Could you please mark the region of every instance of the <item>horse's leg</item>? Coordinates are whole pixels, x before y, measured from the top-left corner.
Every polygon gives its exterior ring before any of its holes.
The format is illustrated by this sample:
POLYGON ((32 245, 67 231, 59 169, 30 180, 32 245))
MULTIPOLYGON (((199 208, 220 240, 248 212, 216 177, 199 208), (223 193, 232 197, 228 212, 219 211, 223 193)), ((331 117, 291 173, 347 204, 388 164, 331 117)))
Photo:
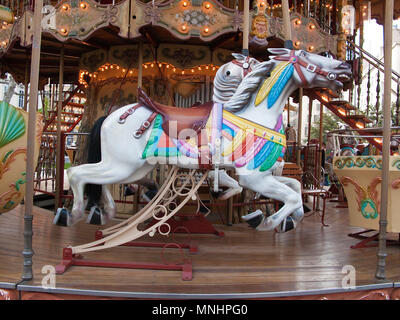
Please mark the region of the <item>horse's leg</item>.
MULTIPOLYGON (((70 167, 67 171, 68 178, 70 186, 74 196, 73 201, 73 206, 72 210, 73 214, 68 214, 65 225, 69 226, 78 221, 82 218, 85 210, 86 204, 84 197, 84 186, 79 182, 79 178, 82 174, 82 166, 77 166, 75 167, 70 167)), ((59 223, 55 219, 54 223, 59 223)))
MULTIPOLYGON (((301 183, 297 180, 292 178, 281 176, 274 176, 276 180, 288 186, 296 192, 300 197, 301 199, 301 183)), ((303 219, 304 215, 304 209, 302 205, 301 207, 297 209, 294 213, 290 215, 295 221, 297 223, 301 221, 303 219)))
MULTIPOLYGON (((75 170, 69 170, 68 175, 71 188, 74 194, 74 203, 70 218, 67 225, 75 224, 83 215, 85 210, 84 203, 84 186, 87 184, 93 184, 104 185, 117 183, 132 182, 141 178, 147 174, 151 170, 152 166, 142 161, 140 163, 124 166, 120 164, 117 166, 108 165, 103 162, 92 164, 87 164, 76 167, 70 168, 75 170)), ((111 195, 105 194, 107 202, 106 207, 111 208, 107 215, 112 217, 114 204, 109 202, 111 195)))
MULTIPOLYGON (((284 204, 282 208, 272 215, 265 218, 261 211, 258 210, 254 212, 242 217, 246 221, 253 227, 261 231, 274 229, 282 223, 289 215, 293 213, 301 207, 302 207, 301 195, 296 192, 291 188, 276 179, 276 177, 272 176, 271 172, 261 173, 260 172, 239 176, 239 181, 240 185, 259 193, 268 198, 271 198, 283 202, 284 204)), ((289 219, 282 228, 282 231, 288 231, 295 227, 293 220, 289 219)))
MULTIPOLYGON (((218 196, 218 200, 225 200, 237 194, 241 193, 243 189, 236 180, 231 177, 227 174, 225 170, 219 170, 218 173, 218 182, 219 186, 228 187, 229 189, 223 192, 218 196)), ((209 172, 209 177, 212 182, 215 178, 215 170, 209 172)), ((213 188, 211 185, 211 189, 213 188)))
POLYGON ((107 185, 102 185, 102 199, 106 216, 108 220, 112 219, 115 216, 116 212, 116 206, 111 194, 107 185))
MULTIPOLYGON (((115 203, 109 190, 107 185, 103 184, 102 187, 102 193, 101 198, 103 205, 104 210, 107 220, 111 220, 115 216, 117 209, 115 203)), ((144 178, 154 167, 146 164, 141 168, 139 170, 134 172, 131 176, 126 179, 123 183, 129 182, 130 183, 137 183, 144 182, 146 187, 153 187, 157 185, 152 180, 144 178)))

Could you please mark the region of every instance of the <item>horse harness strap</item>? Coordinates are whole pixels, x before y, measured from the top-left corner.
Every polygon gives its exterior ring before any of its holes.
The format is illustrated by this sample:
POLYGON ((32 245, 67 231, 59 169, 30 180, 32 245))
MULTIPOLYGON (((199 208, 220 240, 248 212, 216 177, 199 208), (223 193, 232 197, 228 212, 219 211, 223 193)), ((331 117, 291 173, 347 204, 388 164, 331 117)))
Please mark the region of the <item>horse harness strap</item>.
POLYGON ((159 113, 153 112, 149 117, 148 119, 143 122, 141 126, 138 130, 134 132, 133 136, 136 138, 140 138, 140 137, 150 126, 152 122, 158 114, 159 113))
POLYGON ((254 132, 254 135, 265 139, 281 145, 286 147, 286 136, 272 129, 267 128, 256 123, 243 118, 237 116, 223 109, 223 118, 228 121, 240 128, 241 130, 246 131, 250 130, 250 131, 254 132))
POLYGON ((243 77, 244 77, 249 73, 252 71, 252 70, 249 63, 250 57, 248 56, 246 56, 245 61, 242 63, 237 60, 233 60, 232 63, 239 66, 243 69, 243 77))
POLYGON ((136 104, 136 105, 130 108, 121 115, 117 123, 124 124, 127 118, 135 112, 138 108, 142 107, 142 105, 140 104, 136 104))
MULTIPOLYGON (((153 120, 154 120, 158 113, 154 112, 148 117, 148 119, 144 121, 139 129, 134 132, 133 136, 136 138, 140 138, 140 137, 150 126, 153 120)), ((130 108, 121 115, 117 123, 124 124, 127 118, 135 112, 138 108, 143 107, 143 105, 139 103, 134 106, 130 108)))
POLYGON ((275 60, 280 61, 288 61, 293 64, 293 65, 297 72, 304 86, 307 86, 307 81, 300 66, 305 68, 307 71, 321 75, 325 77, 329 80, 335 80, 338 76, 334 73, 326 71, 315 65, 307 62, 302 59, 298 56, 295 55, 295 51, 291 49, 290 55, 289 57, 283 56, 278 56, 274 58, 275 60))

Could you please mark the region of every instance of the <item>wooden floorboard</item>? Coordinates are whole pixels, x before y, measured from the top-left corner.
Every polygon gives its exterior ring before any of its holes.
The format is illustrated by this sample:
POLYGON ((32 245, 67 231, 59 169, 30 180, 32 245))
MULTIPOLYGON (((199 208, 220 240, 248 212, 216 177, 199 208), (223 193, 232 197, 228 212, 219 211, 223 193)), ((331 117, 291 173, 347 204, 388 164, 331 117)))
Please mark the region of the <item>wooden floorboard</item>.
MULTIPOLYGON (((278 234, 271 232, 260 232, 250 229, 245 223, 232 226, 216 225, 219 230, 225 232, 225 236, 221 238, 214 235, 191 235, 191 238, 199 243, 199 252, 192 256, 185 250, 184 255, 192 260, 193 268, 193 281, 182 281, 180 271, 135 270, 106 268, 72 267, 64 274, 56 276, 56 288, 62 289, 135 293, 190 294, 240 294, 296 292, 341 289, 343 276, 342 269, 344 265, 353 265, 356 271, 356 286, 363 286, 379 284, 374 278, 377 258, 377 248, 350 249, 358 240, 348 237, 348 233, 361 231, 348 225, 347 209, 339 209, 328 203, 326 218, 329 227, 321 227, 319 216, 315 214, 304 219, 296 230, 283 234, 278 234)), ((52 212, 35 207, 33 224, 34 228, 33 242, 34 252, 34 280, 23 284, 39 290, 43 279, 42 268, 47 265, 55 266, 61 261, 63 247, 85 243, 93 240, 97 226, 89 225, 83 221, 72 227, 65 228, 52 225, 52 212)), ((21 206, 13 211, 0 216, 0 283, 17 283, 21 280, 23 240, 23 223, 24 208, 21 206)), ((162 263, 161 249, 149 248, 120 247, 102 251, 84 254, 84 258, 102 260, 156 263, 162 263)), ((388 246, 387 267, 387 283, 400 282, 400 246, 388 246)), ((181 258, 177 249, 167 249, 164 256, 171 261, 181 258)), ((187 239, 186 235, 171 235, 167 238, 157 238, 153 240, 163 239, 168 242, 187 239)))

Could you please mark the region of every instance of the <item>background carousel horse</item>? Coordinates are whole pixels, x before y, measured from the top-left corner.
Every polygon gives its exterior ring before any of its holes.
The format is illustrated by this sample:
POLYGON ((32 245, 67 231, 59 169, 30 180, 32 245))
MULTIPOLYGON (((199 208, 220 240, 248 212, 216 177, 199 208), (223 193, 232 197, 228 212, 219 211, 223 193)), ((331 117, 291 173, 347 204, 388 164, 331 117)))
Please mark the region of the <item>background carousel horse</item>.
POLYGON ((358 151, 357 147, 359 144, 358 140, 353 131, 347 125, 341 124, 341 129, 344 136, 340 137, 339 138, 340 156, 353 156, 357 155, 358 151))
MULTIPOLYGON (((328 87, 333 90, 338 90, 344 85, 338 79, 347 80, 351 76, 350 67, 345 63, 302 51, 292 51, 285 49, 269 49, 274 55, 270 61, 259 63, 242 81, 231 99, 223 106, 219 103, 199 108, 192 108, 184 111, 157 104, 143 96, 138 104, 128 105, 110 114, 101 125, 101 162, 69 168, 68 173, 69 181, 74 194, 74 203, 71 214, 67 213, 66 224, 71 225, 80 219, 84 212, 84 185, 89 184, 102 184, 102 199, 106 215, 111 218, 115 213, 115 205, 106 185, 114 183, 127 183, 139 180, 143 177, 159 163, 166 163, 188 169, 212 168, 212 162, 219 158, 221 168, 233 168, 238 176, 240 186, 250 189, 267 197, 283 202, 283 207, 268 218, 257 212, 243 218, 259 230, 272 230, 284 222, 283 231, 293 229, 304 216, 301 195, 288 186, 294 183, 292 179, 284 177, 273 177, 272 172, 279 164, 285 149, 285 137, 283 133, 282 114, 285 103, 289 95, 299 87, 328 87), (190 127, 196 135, 177 134, 190 127), (200 144, 195 139, 199 133, 194 127, 202 128, 199 140, 206 144, 200 144), (138 128, 134 133, 132 138, 132 128, 138 128), (134 118, 128 116, 135 112, 134 118), (291 213, 293 218, 286 219, 291 213), (169 130, 175 126, 177 130, 169 130)), ((231 73, 226 70, 225 77, 230 77, 231 73)))
MULTIPOLYGON (((16 207, 22 200, 25 194, 26 170, 27 134, 28 113, 22 109, 14 107, 5 102, 0 102, 0 214, 4 213, 16 207)), ((36 135, 34 155, 35 159, 35 167, 38 158, 43 126, 43 115, 37 114, 36 129, 36 135)))

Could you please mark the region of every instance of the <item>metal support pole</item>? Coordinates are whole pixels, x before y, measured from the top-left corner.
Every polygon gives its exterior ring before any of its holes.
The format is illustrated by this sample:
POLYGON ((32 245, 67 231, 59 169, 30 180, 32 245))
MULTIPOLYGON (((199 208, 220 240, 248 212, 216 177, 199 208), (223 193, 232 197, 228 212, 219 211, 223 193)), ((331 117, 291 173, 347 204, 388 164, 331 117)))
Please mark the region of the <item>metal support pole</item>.
POLYGON ((61 130, 61 121, 63 98, 63 88, 64 66, 64 47, 62 47, 60 51, 59 79, 58 105, 57 108, 57 128, 56 161, 56 183, 55 206, 55 211, 62 206, 62 202, 63 186, 61 183, 63 180, 61 175, 64 175, 64 168, 61 167, 63 162, 61 158, 64 156, 64 150, 60 149, 63 144, 61 140, 62 139, 61 130))
POLYGON ((26 60, 25 71, 24 88, 25 89, 24 96, 24 106, 23 108, 26 112, 27 110, 28 97, 29 91, 28 92, 29 81, 29 60, 27 55, 26 60))
POLYGON ((138 88, 142 88, 143 69, 143 44, 141 40, 139 43, 139 49, 138 66, 138 88))
POLYGON ((206 101, 204 102, 207 102, 211 100, 212 98, 212 96, 210 96, 210 77, 208 74, 206 77, 206 95, 205 97, 206 101))
POLYGON ((382 173, 380 211, 379 230, 379 244, 377 256, 378 257, 377 268, 375 277, 380 280, 384 280, 386 277, 385 273, 386 257, 386 235, 387 221, 388 199, 389 180, 390 152, 391 120, 391 81, 392 59, 392 39, 393 17, 393 0, 386 0, 385 5, 384 40, 384 90, 383 113, 383 131, 382 154, 382 173))
MULTIPOLYGON (((319 132, 319 149, 317 154, 317 158, 318 162, 316 166, 317 170, 316 176, 317 180, 317 184, 316 188, 320 189, 321 173, 322 152, 323 134, 323 121, 324 115, 323 110, 324 106, 321 102, 320 107, 320 113, 319 132)), ((317 210, 318 210, 320 201, 320 197, 318 195, 316 205, 317 210)))
POLYGON ((242 54, 248 56, 249 54, 249 23, 250 18, 249 5, 249 0, 244 0, 244 7, 243 16, 244 14, 243 21, 243 37, 242 54))
POLYGON ((313 100, 310 97, 309 102, 309 106, 308 123, 308 128, 307 145, 309 145, 310 144, 311 136, 312 117, 313 100))
POLYGON ((299 97, 298 116, 298 124, 297 137, 296 156, 296 163, 299 167, 300 166, 301 148, 301 136, 302 120, 302 116, 303 96, 303 88, 299 88, 299 97))
POLYGON ((43 0, 36 0, 32 26, 34 28, 33 32, 32 53, 30 79, 31 83, 30 90, 30 103, 28 121, 26 168, 26 181, 24 227, 24 248, 22 253, 24 258, 24 260, 22 280, 29 280, 33 279, 32 260, 34 253, 32 246, 32 238, 33 234, 32 227, 33 215, 34 177, 35 170, 34 165, 35 142, 36 136, 36 114, 38 99, 39 71, 40 61, 41 37, 41 24, 43 0))
POLYGON ((284 46, 289 49, 293 49, 292 37, 290 20, 290 16, 288 0, 282 0, 282 11, 283 25, 284 29, 285 41, 284 46))

